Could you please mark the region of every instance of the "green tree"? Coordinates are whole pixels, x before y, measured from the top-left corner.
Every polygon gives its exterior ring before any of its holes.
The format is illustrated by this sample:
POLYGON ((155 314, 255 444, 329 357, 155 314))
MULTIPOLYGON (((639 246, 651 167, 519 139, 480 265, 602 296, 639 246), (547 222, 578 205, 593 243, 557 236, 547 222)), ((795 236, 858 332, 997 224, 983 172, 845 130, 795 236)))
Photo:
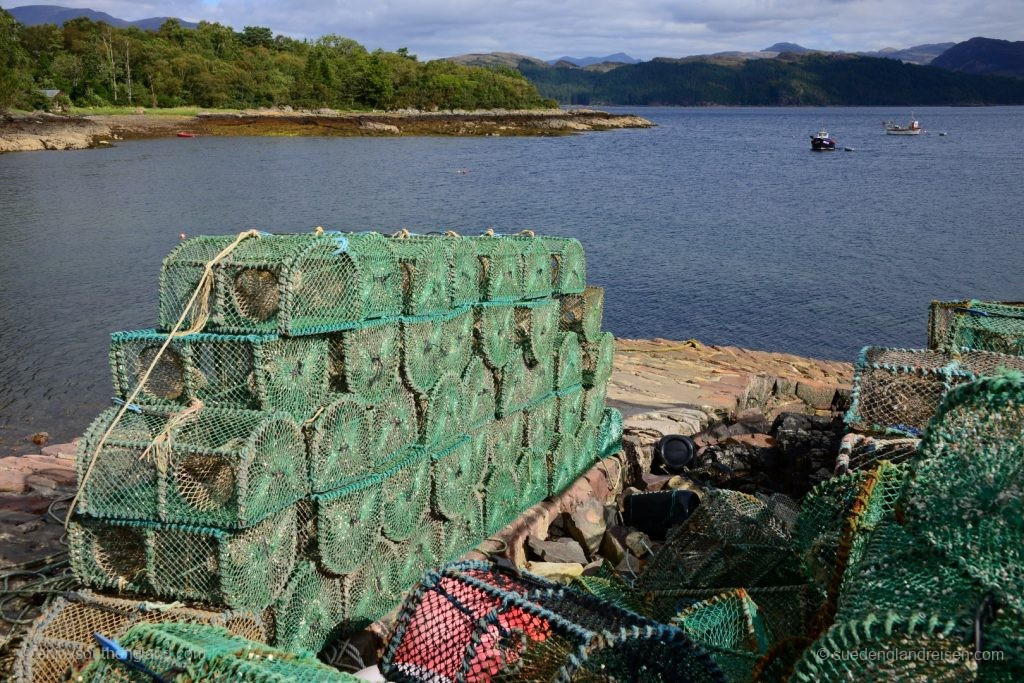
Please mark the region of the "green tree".
POLYGON ((0 109, 23 103, 30 99, 30 94, 33 84, 29 69, 29 59, 19 39, 21 27, 9 13, 0 8, 0 109))

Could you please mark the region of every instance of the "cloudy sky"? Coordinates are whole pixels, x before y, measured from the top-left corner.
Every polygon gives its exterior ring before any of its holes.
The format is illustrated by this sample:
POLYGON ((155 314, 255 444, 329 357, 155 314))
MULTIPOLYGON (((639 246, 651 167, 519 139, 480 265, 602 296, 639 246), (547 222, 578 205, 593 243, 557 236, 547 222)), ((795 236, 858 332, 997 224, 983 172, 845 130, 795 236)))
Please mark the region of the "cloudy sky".
MULTIPOLYGON (((377 0, 373 2, 329 0, 45 0, 60 5, 93 8, 127 20, 156 16, 177 16, 189 20, 218 21, 238 29, 246 25, 268 26, 276 32, 300 38, 335 33, 358 40, 370 48, 393 49, 404 46, 424 59, 474 52, 511 51, 548 59, 563 56, 599 56, 621 51, 645 60, 656 56, 682 56, 730 50, 758 50, 783 40, 818 49, 856 51, 964 40, 976 36, 1024 41, 1024 2, 1020 0, 795 0, 475 0, 377 0)), ((33 3, 0 1, 6 7, 33 3)))

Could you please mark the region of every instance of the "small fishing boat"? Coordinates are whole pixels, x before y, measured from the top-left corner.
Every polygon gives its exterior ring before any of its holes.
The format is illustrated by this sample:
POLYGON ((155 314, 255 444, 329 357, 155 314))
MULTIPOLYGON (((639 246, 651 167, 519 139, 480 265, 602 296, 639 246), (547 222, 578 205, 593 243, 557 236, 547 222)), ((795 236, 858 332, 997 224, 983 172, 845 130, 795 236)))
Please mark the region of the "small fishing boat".
POLYGON ((200 137, 198 133, 182 131, 177 132, 177 137, 186 138, 193 138, 200 137))
POLYGON ((887 135, 919 135, 923 130, 918 121, 914 118, 912 113, 910 121, 906 126, 900 125, 890 120, 882 122, 887 135))
POLYGON ((810 136, 811 138, 811 147, 812 151, 831 151, 836 149, 836 141, 831 137, 827 131, 823 130, 819 130, 816 134, 810 136))

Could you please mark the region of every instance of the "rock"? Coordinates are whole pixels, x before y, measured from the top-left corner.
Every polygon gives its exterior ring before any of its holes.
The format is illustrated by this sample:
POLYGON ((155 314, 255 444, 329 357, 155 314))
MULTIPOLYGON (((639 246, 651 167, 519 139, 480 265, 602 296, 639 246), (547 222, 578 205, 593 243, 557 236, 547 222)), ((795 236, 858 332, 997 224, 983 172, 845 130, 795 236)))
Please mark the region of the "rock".
POLYGON ((49 441, 50 435, 46 432, 38 432, 32 435, 31 440, 35 445, 41 446, 45 444, 49 441))
POLYGON ((527 571, 556 582, 563 583, 569 583, 571 579, 582 575, 583 569, 583 565, 579 563, 527 562, 526 567, 527 571))
POLYGON ((627 551, 622 560, 615 565, 616 571, 623 575, 628 576, 639 574, 642 568, 643 564, 640 560, 627 551))
POLYGON ((672 477, 671 475, 659 474, 652 474, 648 473, 643 475, 642 480, 646 490, 651 492, 664 490, 672 477))
POLYGON ((548 539, 553 539, 566 536, 567 535, 566 526, 564 520, 564 515, 556 515, 549 525, 547 531, 547 535, 548 539))
POLYGON ((45 456, 52 457, 63 460, 75 460, 78 444, 78 439, 69 443, 49 445, 42 449, 41 453, 45 456))
POLYGON ((650 472, 654 448, 657 438, 652 438, 644 434, 633 432, 624 434, 622 440, 626 471, 626 481, 630 483, 640 481, 644 473, 650 472))
POLYGON ((600 552, 602 556, 614 565, 616 565, 621 561, 628 549, 626 543, 626 538, 630 530, 623 526, 610 526, 606 531, 602 539, 600 547, 600 552))
POLYGON ((27 490, 26 475, 24 472, 13 470, 0 470, 0 492, 17 493, 22 493, 27 490))
POLYGON ((396 134, 400 134, 400 129, 394 125, 371 121, 363 121, 359 123, 359 128, 365 131, 373 133, 396 134))
POLYGON ((584 576, 589 576, 600 575, 602 572, 602 568, 604 564, 604 559, 599 558, 585 565, 582 574, 584 576))
POLYGON ((556 540, 546 541, 531 535, 527 542, 528 547, 533 554, 544 562, 587 564, 587 557, 581 545, 576 541, 570 538, 560 538, 556 540))
POLYGON ((621 524, 621 514, 617 503, 605 505, 604 512, 605 526, 609 527, 621 524))
POLYGON ((680 475, 675 475, 667 483, 666 488, 674 490, 683 490, 690 491, 699 495, 703 493, 703 488, 691 479, 680 475))
POLYGON ((630 530, 625 537, 625 544, 628 551, 638 558, 643 558, 651 553, 652 549, 652 543, 650 537, 642 531, 636 530, 630 530))
POLYGON ((604 518, 604 508, 597 500, 591 499, 585 501, 576 508, 565 520, 568 533, 587 551, 588 555, 592 557, 598 550, 606 528, 604 518))
POLYGON ((813 408, 821 410, 830 410, 833 404, 836 392, 836 386, 820 382, 808 381, 798 381, 796 388, 796 395, 807 404, 813 408))

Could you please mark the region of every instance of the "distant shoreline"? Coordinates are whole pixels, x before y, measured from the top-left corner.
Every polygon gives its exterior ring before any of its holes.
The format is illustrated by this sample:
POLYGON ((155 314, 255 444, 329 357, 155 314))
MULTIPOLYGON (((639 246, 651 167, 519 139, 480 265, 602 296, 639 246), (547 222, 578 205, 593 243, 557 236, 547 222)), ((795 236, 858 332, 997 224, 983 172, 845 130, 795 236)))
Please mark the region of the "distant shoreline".
POLYGON ((619 115, 591 109, 497 110, 427 112, 412 110, 392 112, 342 112, 319 110, 307 112, 274 109, 270 110, 247 110, 236 113, 200 112, 195 115, 168 115, 153 113, 66 116, 47 114, 10 115, 0 118, 0 152, 83 149, 111 145, 120 140, 168 137, 183 132, 204 136, 266 136, 285 137, 318 136, 370 137, 427 136, 552 136, 618 129, 653 127, 653 122, 635 115, 619 115))

